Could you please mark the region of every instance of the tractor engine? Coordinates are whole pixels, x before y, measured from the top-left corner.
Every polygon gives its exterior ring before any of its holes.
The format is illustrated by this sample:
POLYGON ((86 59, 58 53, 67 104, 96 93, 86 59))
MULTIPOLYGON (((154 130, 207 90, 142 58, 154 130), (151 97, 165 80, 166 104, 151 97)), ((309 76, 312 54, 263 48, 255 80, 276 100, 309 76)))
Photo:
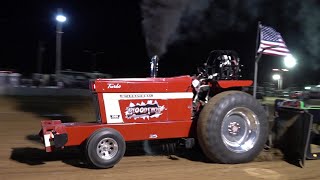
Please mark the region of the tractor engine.
POLYGON ((223 80, 237 80, 241 77, 240 72, 240 66, 239 62, 240 60, 236 52, 231 50, 215 50, 211 51, 205 63, 201 66, 197 67, 197 75, 193 76, 192 86, 194 95, 193 102, 193 117, 197 116, 200 112, 201 108, 208 102, 208 100, 216 94, 223 91, 218 85, 216 81, 223 80))
POLYGON ((205 63, 197 68, 198 74, 197 79, 201 79, 220 80, 236 80, 240 78, 240 65, 239 63, 240 59, 235 51, 229 50, 213 50, 215 51, 211 51, 205 63))

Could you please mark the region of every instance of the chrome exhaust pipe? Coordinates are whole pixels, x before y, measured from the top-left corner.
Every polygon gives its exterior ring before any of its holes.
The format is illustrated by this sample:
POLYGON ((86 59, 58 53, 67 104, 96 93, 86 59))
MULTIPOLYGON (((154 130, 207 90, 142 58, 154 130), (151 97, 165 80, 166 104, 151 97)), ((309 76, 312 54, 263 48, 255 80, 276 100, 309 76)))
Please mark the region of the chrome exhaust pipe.
POLYGON ((154 78, 157 77, 158 67, 159 57, 156 55, 154 55, 151 59, 150 65, 151 63, 151 69, 150 76, 154 78))

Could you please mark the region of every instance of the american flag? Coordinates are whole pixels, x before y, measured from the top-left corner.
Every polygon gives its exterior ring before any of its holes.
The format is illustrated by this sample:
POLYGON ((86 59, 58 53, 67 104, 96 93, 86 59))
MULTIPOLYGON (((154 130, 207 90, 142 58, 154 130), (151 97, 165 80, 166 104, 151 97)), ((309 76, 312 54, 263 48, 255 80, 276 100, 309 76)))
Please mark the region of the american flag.
POLYGON ((287 47, 280 33, 270 27, 261 25, 260 28, 260 43, 258 51, 258 53, 261 52, 264 54, 274 55, 285 56, 290 55, 290 52, 287 47), (264 49, 265 49, 263 52, 261 51, 264 49), (277 47, 272 47, 275 46, 277 47))

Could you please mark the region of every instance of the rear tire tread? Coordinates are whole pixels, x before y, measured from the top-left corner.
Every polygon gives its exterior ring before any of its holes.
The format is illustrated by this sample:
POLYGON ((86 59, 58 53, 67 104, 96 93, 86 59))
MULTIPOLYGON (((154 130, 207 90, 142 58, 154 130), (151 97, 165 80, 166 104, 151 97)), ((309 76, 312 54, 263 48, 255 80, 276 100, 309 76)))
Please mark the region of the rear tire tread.
POLYGON ((225 163, 229 164, 249 162, 254 159, 263 148, 266 140, 267 140, 268 124, 264 109, 252 96, 244 92, 238 91, 226 91, 221 93, 220 93, 210 99, 208 103, 204 107, 200 114, 197 125, 197 134, 199 143, 203 153, 207 156, 209 160, 220 163, 225 163), (221 129, 221 123, 224 116, 227 108, 234 105, 240 105, 249 106, 249 109, 254 110, 259 119, 260 125, 260 134, 257 141, 255 145, 252 149, 247 152, 243 153, 235 153, 229 150, 224 144, 220 133, 221 129))

